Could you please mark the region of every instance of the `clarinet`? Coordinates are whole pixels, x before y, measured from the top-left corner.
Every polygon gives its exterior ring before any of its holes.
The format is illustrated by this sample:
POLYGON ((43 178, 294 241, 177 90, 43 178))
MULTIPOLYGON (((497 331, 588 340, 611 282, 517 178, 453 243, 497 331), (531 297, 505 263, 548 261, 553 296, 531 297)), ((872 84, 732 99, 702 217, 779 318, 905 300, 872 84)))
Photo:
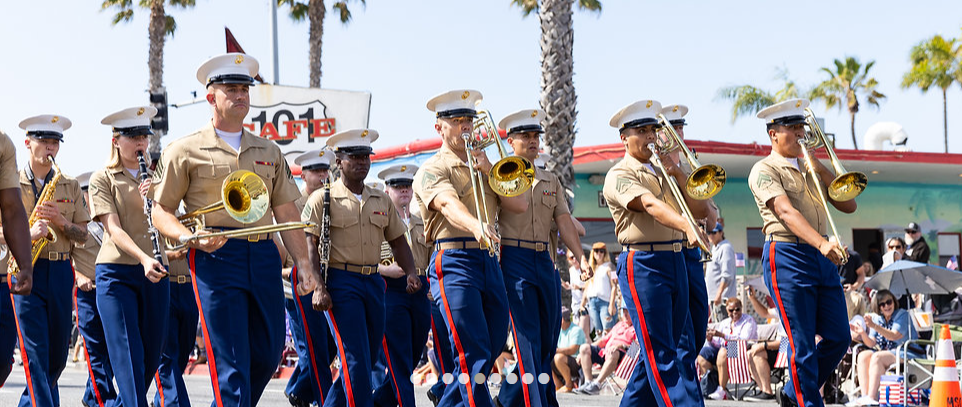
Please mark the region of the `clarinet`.
MULTIPOLYGON (((152 209, 153 203, 152 199, 144 197, 144 212, 147 218, 148 231, 151 239, 153 250, 154 259, 163 264, 163 256, 161 252, 159 241, 159 231, 154 227, 152 219, 152 209)), ((149 177, 146 159, 143 151, 137 151, 138 157, 141 182, 145 181, 149 177)))
POLYGON ((320 256, 320 263, 319 274, 326 284, 327 273, 330 253, 330 208, 331 204, 330 187, 330 181, 326 181, 323 188, 323 192, 321 226, 321 232, 319 252, 320 256))

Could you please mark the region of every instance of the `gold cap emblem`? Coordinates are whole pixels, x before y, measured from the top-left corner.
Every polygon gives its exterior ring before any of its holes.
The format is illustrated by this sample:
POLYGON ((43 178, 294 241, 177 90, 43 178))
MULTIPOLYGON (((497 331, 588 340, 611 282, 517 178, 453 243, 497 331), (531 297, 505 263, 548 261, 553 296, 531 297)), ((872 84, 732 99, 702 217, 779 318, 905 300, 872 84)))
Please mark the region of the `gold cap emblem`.
POLYGON ((646 104, 646 108, 651 108, 653 104, 653 101, 649 100, 648 100, 646 104))
POLYGON ((533 110, 531 113, 531 116, 532 118, 537 117, 538 113, 538 111, 537 110, 533 110))
POLYGON ((400 170, 403 172, 407 170, 407 167, 404 165, 402 165, 400 170))
POLYGON ((677 105, 675 105, 672 110, 672 112, 677 112, 679 110, 679 106, 677 105))
POLYGON ((470 96, 470 92, 465 90, 461 96, 461 97, 463 100, 468 98, 470 96))
POLYGON ((797 101, 795 107, 798 108, 802 105, 802 101, 798 100, 800 101, 797 101))
POLYGON ((244 60, 244 59, 243 55, 237 55, 235 58, 234 63, 237 64, 241 64, 244 60))
POLYGON ((142 107, 138 110, 137 115, 139 116, 143 115, 145 111, 145 108, 142 107))
POLYGON ((362 138, 368 136, 368 130, 364 130, 361 134, 361 136, 362 138))
POLYGON ((325 150, 324 152, 323 150, 319 152, 318 157, 323 157, 325 154, 325 150))

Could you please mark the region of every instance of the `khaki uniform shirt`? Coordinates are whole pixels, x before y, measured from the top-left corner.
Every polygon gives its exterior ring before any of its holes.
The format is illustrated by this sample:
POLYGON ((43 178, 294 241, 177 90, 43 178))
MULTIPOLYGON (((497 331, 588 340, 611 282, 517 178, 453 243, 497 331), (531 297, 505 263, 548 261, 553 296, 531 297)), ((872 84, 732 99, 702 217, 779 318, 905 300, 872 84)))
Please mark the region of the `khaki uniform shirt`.
POLYGON ((101 241, 97 241, 104 238, 104 230, 99 222, 92 221, 87 224, 88 235, 87 240, 84 245, 75 245, 71 252, 71 256, 75 272, 95 281, 95 271, 96 259, 101 247, 101 241))
POLYGON ((670 190, 669 185, 665 182, 670 182, 635 158, 626 154, 624 159, 614 165, 607 173, 603 189, 603 194, 615 222, 615 230, 619 243, 623 244, 645 242, 663 242, 683 239, 683 233, 663 225, 646 212, 636 212, 628 209, 627 205, 634 199, 647 194, 653 194, 655 198, 667 204, 676 211, 680 213, 680 209, 670 190))
MULTIPOLYGON (((298 199, 294 201, 299 214, 302 213, 308 198, 308 195, 302 195, 298 199)), ((293 268, 295 264, 292 256, 289 252, 283 263, 281 268, 288 269, 293 268)), ((279 231, 277 235, 274 236, 276 244, 281 245, 282 243, 280 239, 278 239, 279 231)))
POLYGON ((409 220, 408 227, 409 245, 410 245, 416 268, 420 271, 425 271, 430 261, 430 257, 434 248, 427 244, 424 234, 424 222, 419 216, 411 215, 409 220))
MULTIPOLYGON (((443 192, 452 192, 457 196, 470 214, 478 218, 469 168, 455 153, 443 144, 437 154, 430 158, 420 167, 415 175, 413 186, 414 196, 419 206, 419 213, 423 216, 426 240, 429 245, 440 239, 459 238, 467 238, 474 239, 474 234, 457 228, 444 217, 441 212, 430 209, 430 205, 437 196, 443 192)), ((485 197, 486 212, 492 216, 496 216, 500 199, 485 181, 479 186, 482 190, 485 197)), ((493 224, 495 219, 490 219, 493 224)))
MULTIPOLYGON (((152 191, 154 200, 168 208, 177 208, 183 199, 187 213, 221 200, 222 184, 227 175, 234 171, 242 169, 254 172, 265 181, 270 199, 270 206, 274 207, 295 201, 300 195, 285 159, 279 148, 271 141, 255 136, 245 129, 242 135, 239 153, 234 150, 227 142, 216 136, 212 122, 196 132, 183 137, 173 142, 165 148, 154 176, 152 191)), ((225 211, 221 210, 205 215, 206 224, 210 227, 235 228, 269 225, 274 223, 270 212, 257 221, 245 225, 233 219, 225 211)))
MULTIPOLYGON (((779 155, 773 151, 769 156, 761 160, 754 165, 749 175, 748 182, 754 197, 764 224, 762 230, 765 235, 777 235, 790 237, 795 236, 767 205, 768 201, 780 195, 786 195, 793 206, 819 234, 825 235, 827 219, 825 211, 818 199, 815 191, 816 183, 806 171, 801 171, 785 158, 779 155)), ((804 165, 800 160, 799 166, 804 169, 804 165)), ((828 194, 823 187, 823 193, 828 194)))
MULTIPOLYGON (((104 168, 91 175, 88 191, 91 200, 90 205, 92 218, 98 218, 103 222, 106 218, 101 215, 113 214, 117 215, 121 226, 141 251, 153 257, 153 247, 148 231, 147 217, 144 212, 143 201, 139 191, 140 180, 120 165, 120 168, 104 168)), ((136 265, 141 263, 136 257, 120 249, 112 239, 108 233, 104 238, 101 249, 97 257, 97 264, 113 264, 136 265)), ((167 264, 166 254, 162 244, 160 249, 164 259, 162 263, 167 264)))
POLYGON ((0 190, 5 189, 16 188, 20 185, 16 159, 16 150, 10 138, 4 134, 0 133, 0 190))
MULTIPOLYGON (((357 197, 344 185, 343 179, 339 179, 331 185, 331 199, 330 234, 331 244, 329 262, 334 263, 346 263, 363 266, 380 264, 381 256, 381 242, 393 240, 403 235, 406 229, 389 197, 382 191, 366 186, 362 193, 362 202, 358 202, 357 197)), ((316 227, 304 230, 320 237, 321 219, 323 208, 323 193, 313 193, 308 199, 302 214, 302 220, 316 223, 316 227)))
POLYGON ((190 276, 189 263, 188 265, 187 256, 181 258, 176 260, 170 260, 169 267, 169 274, 171 278, 171 282, 176 282, 178 276, 190 276))
MULTIPOLYGON (((53 199, 60 212, 68 221, 78 224, 82 227, 91 219, 83 202, 83 195, 77 180, 64 174, 57 183, 53 199)), ((27 177, 26 170, 20 170, 20 178, 21 198, 27 213, 32 213, 36 204, 36 200, 31 182, 27 177)), ((58 240, 52 243, 48 243, 40 253, 38 258, 48 258, 50 252, 66 253, 70 251, 73 243, 64 236, 58 236, 58 240)), ((42 193, 40 182, 44 176, 37 175, 35 181, 38 193, 42 193)), ((52 230, 57 229, 51 225, 52 230)))
POLYGON ((546 170, 535 167, 535 178, 529 194, 529 210, 519 214, 503 209, 499 212, 499 229, 502 238, 516 239, 528 241, 549 242, 553 230, 555 230, 553 223, 558 216, 570 214, 564 195, 564 191, 557 176, 546 170))

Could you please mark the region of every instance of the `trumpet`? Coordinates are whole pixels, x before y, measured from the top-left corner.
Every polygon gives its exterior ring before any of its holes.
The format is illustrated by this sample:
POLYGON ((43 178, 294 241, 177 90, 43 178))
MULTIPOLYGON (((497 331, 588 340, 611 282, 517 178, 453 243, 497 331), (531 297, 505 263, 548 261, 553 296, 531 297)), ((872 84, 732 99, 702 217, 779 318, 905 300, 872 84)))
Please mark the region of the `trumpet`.
POLYGON ((486 224, 493 224, 495 220, 494 215, 487 212, 487 204, 484 192, 481 188, 484 181, 484 175, 475 168, 477 163, 473 155, 473 150, 483 150, 492 145, 496 145, 500 157, 493 165, 488 174, 488 183, 494 192, 501 196, 510 197, 521 195, 532 186, 534 175, 534 168, 531 162, 521 156, 508 156, 506 149, 501 139, 497 128, 489 112, 485 110, 479 110, 473 124, 476 135, 471 133, 462 133, 467 153, 467 163, 470 173, 473 194, 479 226, 482 230, 482 249, 486 248, 493 257, 499 252, 491 240, 483 231, 486 224))
MULTIPOLYGON (((670 192, 681 210, 683 216, 694 231, 700 228, 685 200, 684 196, 680 190, 674 179, 668 172, 659 156, 659 149, 655 143, 650 143, 646 146, 652 153, 650 160, 653 165, 659 169, 669 186, 670 192)), ((697 235, 697 243, 701 252, 701 262, 707 262, 711 260, 711 246, 699 235, 697 235)))
POLYGON ((721 191, 727 179, 726 171, 720 166, 713 164, 700 165, 697 159, 674 129, 669 120, 661 112, 656 116, 666 137, 657 139, 656 145, 663 154, 678 149, 688 162, 692 171, 688 177, 685 185, 686 191, 691 198, 698 200, 705 200, 711 198, 721 191))
MULTIPOLYGON (((824 146, 831 162, 836 176, 827 188, 829 197, 834 201, 843 202, 853 199, 864 191, 867 185, 867 176, 860 172, 847 172, 841 164, 832 147, 827 141, 810 108, 805 108, 805 120, 809 130, 804 138, 797 140, 801 146, 808 171, 815 184, 819 200, 822 205, 835 240, 841 246, 841 241, 835 223, 833 219, 819 181, 819 177, 814 165, 814 160, 809 150, 824 146)), ((848 261, 848 255, 845 249, 836 248, 843 265, 848 261)))
POLYGON ((265 183, 257 174, 246 170, 237 170, 227 176, 222 185, 221 200, 178 217, 182 224, 192 231, 192 235, 186 236, 181 236, 178 240, 180 244, 172 246, 168 243, 168 250, 177 250, 186 246, 190 241, 214 237, 241 237, 314 227, 313 222, 293 222, 244 228, 205 234, 198 233, 206 228, 204 215, 224 209, 230 217, 239 222, 246 224, 255 222, 261 219, 269 209, 269 194, 265 183))

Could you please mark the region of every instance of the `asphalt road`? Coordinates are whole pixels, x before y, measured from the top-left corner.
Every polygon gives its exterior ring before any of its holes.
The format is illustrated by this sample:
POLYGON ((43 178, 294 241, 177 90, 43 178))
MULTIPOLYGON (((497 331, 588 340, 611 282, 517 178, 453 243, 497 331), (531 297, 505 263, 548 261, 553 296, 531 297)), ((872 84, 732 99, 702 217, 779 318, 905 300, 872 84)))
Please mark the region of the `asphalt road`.
MULTIPOLYGON (((59 383, 61 406, 68 407, 81 406, 81 399, 87 377, 86 365, 82 361, 78 363, 69 363, 60 379, 59 383)), ((186 380, 192 406, 208 406, 213 400, 209 377, 202 375, 187 375, 186 380)), ((15 366, 7 382, 0 390, 0 406, 15 406, 25 386, 25 378, 23 373, 22 366, 15 366)), ((559 394, 559 401, 562 406, 584 406, 588 407, 599 406, 619 406, 620 396, 609 395, 587 396, 568 394, 559 394)), ((283 393, 286 379, 276 379, 271 381, 258 405, 265 406, 276 406, 285 407, 290 405, 283 393)), ((757 405, 762 406, 774 406, 776 403, 751 403, 735 401, 714 401, 708 400, 705 404, 710 407, 757 405)), ((415 390, 417 397, 417 406, 432 406, 425 394, 427 387, 420 387, 415 390)), ((152 388, 147 399, 152 401, 153 393, 152 388)))

